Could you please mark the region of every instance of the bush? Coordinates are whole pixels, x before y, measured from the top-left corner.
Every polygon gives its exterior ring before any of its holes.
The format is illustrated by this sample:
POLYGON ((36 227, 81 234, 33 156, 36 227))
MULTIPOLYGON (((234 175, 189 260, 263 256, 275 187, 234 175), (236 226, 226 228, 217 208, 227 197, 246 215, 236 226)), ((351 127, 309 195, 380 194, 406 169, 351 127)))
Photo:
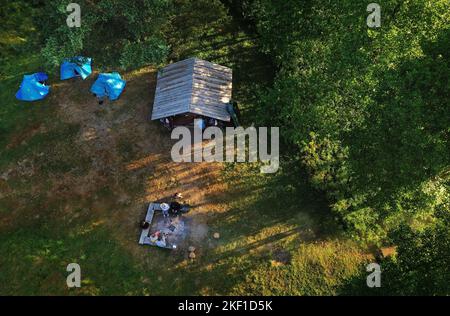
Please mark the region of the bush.
POLYGON ((158 64, 164 61, 168 52, 168 48, 164 41, 162 28, 166 22, 171 10, 171 0, 141 0, 137 1, 101 0, 96 2, 81 0, 76 2, 81 6, 81 27, 69 28, 65 22, 70 12, 66 12, 66 7, 71 1, 66 0, 46 1, 45 7, 41 10, 42 14, 36 17, 36 22, 41 29, 43 46, 42 54, 49 68, 57 67, 64 58, 79 55, 93 57, 99 67, 108 68, 122 67, 123 69, 136 68, 150 64, 158 64))

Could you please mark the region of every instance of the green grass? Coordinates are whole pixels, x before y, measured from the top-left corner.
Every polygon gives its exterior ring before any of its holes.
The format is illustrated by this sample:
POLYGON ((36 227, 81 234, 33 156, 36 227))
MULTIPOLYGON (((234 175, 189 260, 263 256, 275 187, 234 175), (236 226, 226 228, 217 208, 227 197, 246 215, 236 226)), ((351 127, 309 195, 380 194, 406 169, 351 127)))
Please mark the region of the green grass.
POLYGON ((366 260, 361 256, 360 249, 356 246, 349 243, 334 241, 328 241, 328 242, 308 244, 299 244, 297 249, 292 253, 292 262, 288 265, 279 265, 275 262, 271 262, 267 261, 260 264, 251 270, 240 287, 235 290, 233 294, 242 295, 249 293, 255 295, 294 295, 298 296, 311 295, 335 295, 339 294, 339 286, 347 281, 353 276, 359 272, 359 266, 366 260))
POLYGON ((12 233, 0 235, 0 265, 2 269, 0 276, 0 295, 9 295, 14 294, 29 295, 145 295, 144 287, 139 287, 142 274, 133 261, 117 243, 109 237, 109 232, 101 227, 91 230, 84 231, 84 227, 67 227, 63 230, 58 228, 59 223, 47 224, 20 228, 12 233), (77 263, 81 265, 82 281, 82 287, 78 289, 68 289, 66 282, 67 275, 66 268, 69 263, 77 263))
POLYGON ((1 81, 2 87, 0 90, 1 105, 0 110, 0 148, 4 148, 6 144, 6 140, 13 134, 21 130, 27 126, 31 126, 42 119, 49 114, 50 110, 48 106, 48 100, 39 103, 27 103, 16 100, 15 95, 20 85, 24 74, 34 72, 37 68, 39 58, 33 55, 16 55, 17 65, 13 68, 6 68, 2 67, 1 71, 2 75, 1 81))
MULTIPOLYGON (((33 10, 29 6, 20 1, 8 1, 2 0, 0 5, 2 8, 2 18, 3 24, 0 30, 0 78, 1 82, 0 97, 0 148, 3 148, 5 139, 14 131, 26 124, 30 124, 40 116, 40 111, 36 111, 35 107, 26 104, 15 99, 15 94, 20 84, 24 74, 29 73, 38 69, 40 64, 39 53, 36 49, 34 39, 36 33, 33 26, 32 19, 33 10)), ((40 107, 46 107, 41 103, 40 107)))
MULTIPOLYGON (((245 178, 238 179, 226 176, 235 186, 246 185, 248 190, 232 196, 233 209, 225 214, 214 219, 213 229, 221 232, 221 238, 214 248, 206 250, 198 261, 192 264, 177 266, 169 270, 137 260, 118 244, 111 235, 111 228, 102 224, 91 214, 86 214, 82 209, 78 210, 79 216, 68 223, 62 222, 56 210, 41 218, 19 222, 16 229, 0 234, 0 265, 2 269, 0 294, 51 295, 55 294, 72 295, 141 295, 145 294, 162 295, 216 294, 265 295, 296 295, 335 294, 339 284, 355 273, 364 259, 357 247, 321 230, 320 216, 316 217, 317 206, 306 198, 301 199, 308 207, 302 206, 302 213, 291 213, 292 209, 285 210, 277 205, 277 199, 270 197, 259 203, 258 194, 252 195, 257 189, 255 179, 245 178), (81 264, 84 282, 81 289, 69 290, 65 287, 65 267, 72 262, 81 264), (290 263, 277 265, 277 253, 280 249, 290 254, 290 263), (267 207, 270 202, 275 208, 267 207), (304 213, 307 208, 310 213, 304 213)), ((149 250, 149 261, 173 263, 173 254, 149 250)), ((114 192, 100 191, 107 199, 114 192)))
POLYGON ((361 264, 368 260, 363 250, 343 237, 335 223, 331 220, 325 203, 320 196, 309 188, 306 180, 297 179, 297 185, 293 186, 289 175, 282 174, 277 177, 260 174, 258 166, 238 165, 228 169, 225 178, 233 189, 229 193, 231 210, 219 216, 215 222, 214 228, 221 232, 222 238, 220 245, 210 257, 210 262, 215 262, 209 285, 213 293, 240 295, 334 295, 339 294, 339 286, 360 271, 361 264), (217 282, 223 272, 226 277, 217 282))

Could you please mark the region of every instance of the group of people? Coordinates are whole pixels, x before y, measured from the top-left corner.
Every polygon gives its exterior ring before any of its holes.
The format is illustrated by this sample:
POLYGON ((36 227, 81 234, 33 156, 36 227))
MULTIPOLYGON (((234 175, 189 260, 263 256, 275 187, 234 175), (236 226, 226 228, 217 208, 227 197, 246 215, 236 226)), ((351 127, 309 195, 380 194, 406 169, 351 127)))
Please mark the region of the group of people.
POLYGON ((169 204, 165 203, 162 203, 160 206, 164 217, 167 218, 171 215, 173 216, 177 216, 181 214, 182 214, 183 206, 179 203, 175 201, 169 204))
POLYGON ((150 241, 153 245, 154 244, 159 247, 163 247, 163 248, 167 246, 167 235, 164 233, 160 233, 162 232, 158 231, 156 232, 150 236, 150 241))
MULTIPOLYGON (((180 193, 176 193, 173 197, 173 201, 169 203, 161 203, 160 206, 163 215, 166 221, 171 223, 172 221, 169 216, 177 216, 189 212, 190 206, 186 204, 181 204, 176 201, 183 198, 180 193)), ((150 243, 155 245, 159 247, 166 248, 169 244, 167 240, 168 234, 160 231, 156 231, 147 239, 150 243)), ((142 229, 149 229, 151 224, 145 220, 142 224, 142 229)))
POLYGON ((181 193, 176 193, 173 197, 173 201, 169 203, 161 203, 160 206, 162 213, 165 218, 167 218, 171 215, 173 216, 177 216, 188 212, 190 208, 190 206, 186 204, 183 204, 183 205, 176 201, 182 199, 183 197, 181 193))

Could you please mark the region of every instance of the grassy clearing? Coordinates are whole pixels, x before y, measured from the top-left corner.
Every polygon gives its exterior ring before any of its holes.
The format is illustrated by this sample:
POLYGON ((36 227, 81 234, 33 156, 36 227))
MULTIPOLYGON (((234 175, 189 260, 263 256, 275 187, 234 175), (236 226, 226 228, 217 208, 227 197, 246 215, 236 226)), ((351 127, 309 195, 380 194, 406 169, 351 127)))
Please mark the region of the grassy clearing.
POLYGON ((135 285, 139 283, 141 275, 132 260, 110 236, 109 232, 99 227, 92 229, 81 226, 58 231, 55 229, 60 223, 39 226, 23 227, 0 239, 0 251, 3 255, 0 261, 2 266, 0 294, 5 295, 17 294, 24 295, 92 295, 141 295, 146 294, 135 285), (63 282, 67 276, 65 270, 68 262, 78 262, 83 268, 83 276, 82 287, 74 291, 68 289, 63 282))
MULTIPOLYGON (((124 74, 128 81, 126 91, 118 102, 99 107, 87 91, 94 80, 59 82, 54 78, 51 95, 45 101, 34 104, 24 104, 15 100, 14 95, 23 74, 39 70, 39 58, 25 52, 16 56, 10 55, 8 66, 2 69, 0 159, 0 272, 0 295, 175 295, 260 294, 295 295, 336 294, 340 284, 352 275, 366 259, 365 253, 343 238, 332 220, 322 196, 312 190, 295 165, 285 162, 282 168, 296 172, 281 172, 276 176, 260 175, 258 165, 213 165, 197 164, 179 165, 171 162, 169 136, 158 124, 147 121, 155 83, 155 69, 147 68, 124 74), (182 190, 196 207, 191 216, 201 236, 188 241, 198 247, 198 259, 190 263, 185 249, 174 252, 139 247, 136 242, 139 231, 138 223, 144 215, 146 203, 171 194, 182 190), (82 266, 83 285, 81 289, 67 290, 65 266, 72 261, 82 266), (212 239, 213 232, 220 232, 220 240, 212 239)), ((248 123, 252 120, 251 109, 257 96, 252 92, 255 85, 269 84, 273 73, 263 57, 257 53, 257 39, 246 34, 218 1, 196 2, 180 1, 183 5, 181 14, 168 25, 173 59, 196 56, 233 67, 236 94, 248 123), (203 4, 201 11, 191 8, 203 4)))
POLYGON ((355 274, 359 272, 359 266, 366 261, 365 257, 361 255, 359 248, 349 243, 327 241, 310 244, 300 244, 292 254, 291 264, 287 265, 272 259, 270 262, 263 262, 248 274, 240 287, 234 293, 240 295, 244 295, 248 293, 259 295, 295 295, 299 296, 308 295, 334 295, 339 294, 339 285, 346 282, 355 274))

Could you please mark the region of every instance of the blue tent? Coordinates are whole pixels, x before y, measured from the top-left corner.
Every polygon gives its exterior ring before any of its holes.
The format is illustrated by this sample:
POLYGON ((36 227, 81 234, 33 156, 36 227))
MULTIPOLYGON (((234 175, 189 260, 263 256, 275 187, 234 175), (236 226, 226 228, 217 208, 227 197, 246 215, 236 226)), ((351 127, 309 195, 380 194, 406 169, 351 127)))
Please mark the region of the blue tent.
POLYGON ((68 59, 64 60, 64 61, 61 65, 60 72, 61 80, 64 80, 77 77, 81 77, 84 81, 92 72, 91 62, 91 58, 87 58, 79 56, 68 59))
POLYGON ((115 72, 113 73, 104 73, 100 74, 98 78, 91 88, 91 92, 95 94, 97 97, 102 98, 106 96, 112 101, 117 100, 124 89, 127 81, 121 79, 120 73, 115 72))
POLYGON ((46 84, 42 83, 49 79, 48 78, 47 74, 41 72, 30 75, 24 75, 23 80, 17 93, 16 94, 16 98, 23 101, 34 101, 44 99, 49 92, 51 87, 44 85, 46 84))

